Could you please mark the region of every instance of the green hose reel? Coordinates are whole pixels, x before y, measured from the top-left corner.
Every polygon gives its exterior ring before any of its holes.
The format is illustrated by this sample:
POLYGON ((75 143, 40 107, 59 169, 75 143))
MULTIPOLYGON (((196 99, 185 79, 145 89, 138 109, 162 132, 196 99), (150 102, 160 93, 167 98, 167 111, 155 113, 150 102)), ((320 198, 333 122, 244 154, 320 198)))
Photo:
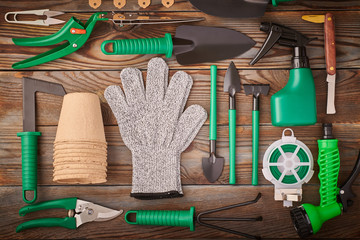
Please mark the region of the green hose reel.
POLYGON ((265 153, 263 160, 263 169, 262 171, 266 179, 275 185, 275 200, 280 201, 284 201, 284 206, 288 207, 292 206, 292 201, 301 201, 302 194, 302 190, 301 188, 302 184, 308 182, 311 178, 313 174, 313 158, 310 150, 305 144, 295 138, 292 130, 288 128, 283 131, 282 138, 270 145, 270 146, 265 153), (291 132, 290 136, 284 135, 287 131, 291 132))

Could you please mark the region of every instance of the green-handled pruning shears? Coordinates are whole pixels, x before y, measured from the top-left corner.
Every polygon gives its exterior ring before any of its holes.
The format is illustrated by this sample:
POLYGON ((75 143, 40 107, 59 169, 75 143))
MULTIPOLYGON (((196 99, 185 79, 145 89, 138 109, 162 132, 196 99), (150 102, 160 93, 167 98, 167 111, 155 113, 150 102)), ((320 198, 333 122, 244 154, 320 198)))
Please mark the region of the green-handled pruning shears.
POLYGON ((12 39, 15 44, 21 46, 48 46, 52 45, 57 44, 63 41, 67 42, 55 48, 43 53, 38 55, 16 63, 11 66, 15 69, 27 68, 38 65, 63 57, 72 53, 76 51, 83 46, 89 37, 95 25, 98 20, 109 20, 106 18, 101 17, 107 13, 105 12, 99 12, 92 15, 88 21, 84 24, 79 20, 74 17, 71 18, 57 33, 47 36, 32 38, 14 38, 12 39))
POLYGON ((20 216, 24 216, 28 213, 37 211, 41 210, 57 208, 63 208, 69 210, 68 217, 62 218, 45 218, 28 221, 21 224, 16 228, 16 233, 26 229, 38 227, 53 227, 57 226, 66 228, 71 229, 75 229, 81 225, 88 222, 99 221, 107 221, 117 217, 122 214, 123 210, 115 210, 98 205, 91 202, 86 201, 75 198, 65 198, 56 200, 48 201, 26 206, 20 209, 19 214, 20 216))

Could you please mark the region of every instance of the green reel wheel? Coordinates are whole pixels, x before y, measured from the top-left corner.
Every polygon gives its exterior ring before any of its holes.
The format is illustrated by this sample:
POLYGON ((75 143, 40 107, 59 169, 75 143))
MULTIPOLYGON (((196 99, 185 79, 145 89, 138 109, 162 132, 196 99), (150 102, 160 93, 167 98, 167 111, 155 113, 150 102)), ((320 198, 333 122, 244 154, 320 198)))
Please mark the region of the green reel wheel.
POLYGON ((282 138, 270 145, 270 146, 265 153, 263 160, 263 170, 262 170, 264 177, 275 185, 275 200, 284 201, 284 206, 291 207, 293 201, 301 201, 302 194, 302 190, 301 188, 302 184, 308 182, 311 178, 314 172, 313 169, 313 157, 308 147, 300 141, 296 139, 292 130, 288 128, 283 131, 282 138), (292 132, 290 136, 284 135, 288 131, 292 132))

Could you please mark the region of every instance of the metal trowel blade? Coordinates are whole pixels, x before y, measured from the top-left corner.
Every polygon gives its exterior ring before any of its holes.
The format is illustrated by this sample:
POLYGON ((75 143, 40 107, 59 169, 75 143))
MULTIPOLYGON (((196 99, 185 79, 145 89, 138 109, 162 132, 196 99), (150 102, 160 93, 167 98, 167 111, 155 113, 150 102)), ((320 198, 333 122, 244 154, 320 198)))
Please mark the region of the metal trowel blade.
POLYGON ((241 88, 241 86, 240 77, 235 65, 232 61, 229 66, 225 75, 223 89, 224 87, 224 92, 229 92, 230 95, 232 95, 236 93, 236 92, 240 92, 241 88))
POLYGON ((265 12, 267 6, 270 0, 189 0, 193 5, 201 11, 207 14, 220 17, 227 18, 254 18, 263 16, 265 12))
POLYGON ((216 157, 215 154, 212 153, 209 158, 202 158, 202 164, 203 172, 208 181, 212 183, 216 181, 221 175, 223 170, 224 164, 224 158, 220 157, 216 157))
POLYGON ((226 59, 233 58, 247 51, 255 45, 255 41, 241 33, 230 29, 213 27, 184 25, 178 27, 174 38, 173 39, 173 52, 176 56, 177 60, 180 64, 184 65, 208 62, 213 62, 226 59))

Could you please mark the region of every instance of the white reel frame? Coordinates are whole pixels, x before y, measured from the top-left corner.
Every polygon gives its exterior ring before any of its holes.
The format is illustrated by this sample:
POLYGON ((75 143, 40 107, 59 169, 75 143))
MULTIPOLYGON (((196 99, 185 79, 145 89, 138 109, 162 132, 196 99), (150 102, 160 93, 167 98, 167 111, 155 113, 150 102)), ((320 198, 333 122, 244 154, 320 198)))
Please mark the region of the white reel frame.
POLYGON ((301 201, 302 197, 302 184, 306 183, 310 180, 314 173, 313 168, 314 163, 312 154, 308 147, 301 141, 297 140, 292 129, 287 128, 283 130, 281 139, 271 144, 264 154, 263 163, 263 168, 262 170, 264 177, 275 185, 275 193, 274 197, 276 201, 283 201, 284 207, 291 207, 293 201, 301 201), (296 169, 302 166, 309 166, 309 169, 304 178, 300 179, 296 169), (297 154, 301 148, 307 155, 309 162, 301 162, 297 154), (288 144, 297 146, 294 152, 284 152, 281 147, 288 144), (283 180, 286 175, 292 175, 296 178, 296 183, 282 183, 283 180), (269 168, 273 166, 279 167, 278 168, 281 173, 281 175, 277 180, 269 168), (272 155, 276 150, 279 150, 281 154, 276 163, 272 162, 269 162, 272 155), (286 131, 290 131, 292 135, 288 136, 285 135, 286 131))

